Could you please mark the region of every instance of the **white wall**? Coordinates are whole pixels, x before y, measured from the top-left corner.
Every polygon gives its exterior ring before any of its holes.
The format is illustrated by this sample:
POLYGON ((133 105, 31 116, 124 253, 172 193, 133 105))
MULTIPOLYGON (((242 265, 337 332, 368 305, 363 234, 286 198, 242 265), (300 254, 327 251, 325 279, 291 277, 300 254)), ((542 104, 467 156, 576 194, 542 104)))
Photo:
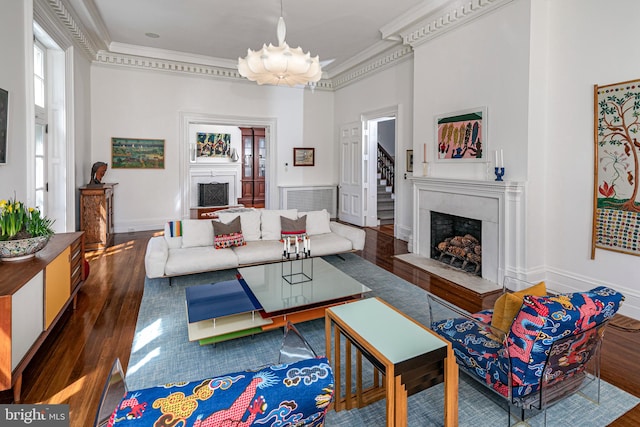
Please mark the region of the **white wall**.
POLYGON ((27 97, 28 88, 27 84, 33 84, 31 78, 27 78, 28 62, 27 52, 31 52, 32 29, 31 22, 28 18, 32 15, 32 0, 3 2, 0 17, 0 57, 2 61, 0 68, 0 88, 9 91, 8 129, 7 134, 7 165, 0 165, 0 199, 14 198, 14 193, 18 200, 27 201, 27 183, 25 170, 27 163, 27 154, 25 141, 30 137, 29 127, 27 97))
MULTIPOLYGON (((640 285, 635 278, 640 270, 640 257, 597 249, 595 261, 590 259, 593 204, 593 86, 640 78, 640 59, 635 55, 634 18, 640 11, 640 3, 633 0, 606 2, 595 0, 515 0, 506 6, 417 47, 414 56, 415 69, 414 148, 420 156, 422 141, 428 141, 429 160, 434 158, 433 117, 438 114, 483 105, 488 107, 488 148, 490 153, 497 148, 503 148, 506 168, 505 179, 526 182, 526 243, 521 253, 523 270, 516 272, 531 280, 545 279, 551 287, 563 291, 587 290, 599 285, 607 285, 620 291, 627 297, 620 312, 640 319, 640 285)), ((431 175, 467 179, 494 179, 491 153, 489 174, 482 165, 431 163, 431 175)))
POLYGON ((430 164, 430 176, 484 180, 494 180, 493 166, 493 151, 500 148, 504 151, 505 180, 522 181, 527 177, 527 158, 521 154, 526 151, 527 141, 529 38, 529 24, 528 1, 515 1, 492 12, 416 47, 414 55, 415 70, 414 95, 414 154, 421 162, 423 157, 423 144, 427 143, 427 160, 430 164), (487 140, 484 145, 485 158, 490 161, 488 169, 486 163, 472 163, 434 162, 436 149, 434 116, 481 106, 487 106, 487 140))
POLYGON ((581 288, 604 284, 619 290, 627 297, 621 311, 640 319, 640 257, 597 249, 594 260, 590 259, 593 200, 594 152, 593 129, 594 112, 593 84, 603 85, 640 78, 640 59, 635 31, 640 10, 640 3, 635 0, 564 0, 550 2, 549 26, 549 92, 543 107, 547 110, 548 132, 545 139, 547 172, 546 207, 540 214, 545 214, 548 239, 545 248, 547 266, 552 280, 581 288))
MULTIPOLYGON (((91 162, 106 161, 111 165, 110 137, 148 138, 165 139, 165 169, 108 169, 103 181, 120 183, 115 189, 114 218, 116 232, 161 228, 166 220, 181 216, 179 163, 180 133, 179 113, 205 114, 209 116, 276 119, 276 132, 272 145, 275 149, 275 170, 269 171, 269 178, 275 180, 276 185, 337 184, 335 157, 332 93, 284 87, 259 86, 254 83, 215 80, 210 78, 173 73, 97 65, 93 65, 91 83, 91 162), (315 167, 292 167, 293 147, 316 147, 315 167)), ((269 201, 267 207, 278 207, 277 190, 269 201)))
MULTIPOLYGON (((396 236, 404 240, 409 240, 411 232, 413 218, 412 201, 412 188, 411 181, 404 178, 406 167, 405 157, 406 150, 412 149, 416 150, 418 143, 413 141, 413 61, 409 59, 398 64, 393 67, 373 74, 361 80, 335 91, 335 129, 332 140, 338 145, 338 130, 341 125, 361 120, 361 115, 392 107, 397 107, 399 112, 396 123, 397 130, 396 153, 396 215, 395 220, 396 236)), ((339 152, 336 150, 334 162, 339 163, 339 152)))
POLYGON ((75 176, 74 182, 76 190, 74 196, 75 206, 73 207, 76 217, 76 230, 80 227, 79 190, 76 189, 88 183, 91 175, 91 116, 91 84, 90 80, 91 70, 91 63, 85 56, 80 53, 79 49, 74 48, 73 59, 74 64, 73 75, 74 115, 73 128, 74 148, 73 159, 75 176))

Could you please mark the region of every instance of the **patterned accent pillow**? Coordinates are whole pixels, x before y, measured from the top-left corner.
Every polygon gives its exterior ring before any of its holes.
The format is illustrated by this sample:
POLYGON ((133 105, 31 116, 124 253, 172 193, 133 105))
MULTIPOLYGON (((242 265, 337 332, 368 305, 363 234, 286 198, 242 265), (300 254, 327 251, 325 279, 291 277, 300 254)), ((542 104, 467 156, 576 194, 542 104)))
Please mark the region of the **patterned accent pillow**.
POLYGON ((170 221, 169 220, 168 225, 170 232, 170 237, 178 237, 182 236, 182 221, 170 221))
POLYGON ((214 246, 216 249, 220 249, 238 246, 244 246, 246 243, 241 228, 241 220, 239 216, 227 224, 220 221, 211 220, 214 232, 214 246))
POLYGON ((306 214, 297 219, 290 219, 284 216, 280 216, 281 226, 281 239, 283 240, 290 236, 293 239, 302 240, 306 235, 306 214))

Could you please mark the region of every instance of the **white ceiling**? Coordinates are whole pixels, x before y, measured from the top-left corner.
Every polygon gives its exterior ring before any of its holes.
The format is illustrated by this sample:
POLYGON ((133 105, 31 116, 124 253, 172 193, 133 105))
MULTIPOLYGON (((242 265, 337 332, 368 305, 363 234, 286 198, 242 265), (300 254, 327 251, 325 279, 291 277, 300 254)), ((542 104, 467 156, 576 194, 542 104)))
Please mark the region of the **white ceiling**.
MULTIPOLYGON (((99 41, 100 48, 115 52, 168 58, 173 54, 198 58, 203 62, 229 66, 241 56, 245 56, 248 48, 257 50, 265 43, 277 44, 276 27, 281 11, 281 0, 67 0, 93 39, 99 41), (159 38, 150 38, 145 33, 156 33, 159 38)), ((282 12, 287 27, 286 40, 291 47, 300 46, 306 52, 319 56, 326 72, 336 71, 360 56, 369 56, 399 43, 397 33, 403 25, 451 1, 447 0, 282 0, 282 12), (392 26, 397 29, 396 33, 389 32, 387 39, 383 40, 381 29, 392 26)))

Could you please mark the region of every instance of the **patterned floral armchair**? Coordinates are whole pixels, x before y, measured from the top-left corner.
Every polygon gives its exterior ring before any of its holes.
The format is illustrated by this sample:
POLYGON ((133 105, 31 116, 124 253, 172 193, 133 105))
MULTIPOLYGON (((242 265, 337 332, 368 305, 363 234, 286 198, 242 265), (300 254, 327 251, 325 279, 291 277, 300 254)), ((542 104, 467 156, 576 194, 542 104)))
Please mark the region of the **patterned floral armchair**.
POLYGON ((525 409, 543 410, 559 400, 579 390, 590 381, 597 381, 599 400, 599 374, 600 350, 605 326, 617 311, 624 298, 621 294, 607 287, 598 287, 586 292, 541 296, 523 295, 522 303, 507 331, 492 326, 493 309, 470 314, 434 296, 428 296, 432 329, 451 342, 460 368, 508 402, 510 422, 512 406, 520 409, 520 414, 513 414, 524 421, 525 409))

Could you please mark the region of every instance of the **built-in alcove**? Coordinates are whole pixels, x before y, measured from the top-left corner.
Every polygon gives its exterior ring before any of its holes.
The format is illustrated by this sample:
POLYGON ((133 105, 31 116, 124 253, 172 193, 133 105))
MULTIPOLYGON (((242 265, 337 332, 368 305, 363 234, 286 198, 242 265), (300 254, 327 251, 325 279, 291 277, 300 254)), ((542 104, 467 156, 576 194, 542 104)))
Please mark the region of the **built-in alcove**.
MULTIPOLYGON (((266 137, 264 143, 265 154, 262 169, 265 178, 262 191, 264 205, 276 204, 272 199, 277 193, 275 174, 276 168, 275 162, 276 156, 271 155, 271 142, 275 137, 276 123, 274 119, 258 119, 251 117, 214 116, 208 114, 181 112, 180 117, 180 179, 182 217, 186 218, 190 217, 192 209, 201 206, 199 190, 200 184, 220 183, 228 186, 227 202, 222 205, 237 205, 243 196, 242 181, 242 168, 244 161, 235 156, 217 156, 209 157, 198 155, 197 144, 199 133, 212 134, 230 134, 230 152, 242 153, 242 138, 241 127, 259 127, 265 129, 266 137)), ((219 205, 219 201, 207 201, 208 206, 219 205)))

